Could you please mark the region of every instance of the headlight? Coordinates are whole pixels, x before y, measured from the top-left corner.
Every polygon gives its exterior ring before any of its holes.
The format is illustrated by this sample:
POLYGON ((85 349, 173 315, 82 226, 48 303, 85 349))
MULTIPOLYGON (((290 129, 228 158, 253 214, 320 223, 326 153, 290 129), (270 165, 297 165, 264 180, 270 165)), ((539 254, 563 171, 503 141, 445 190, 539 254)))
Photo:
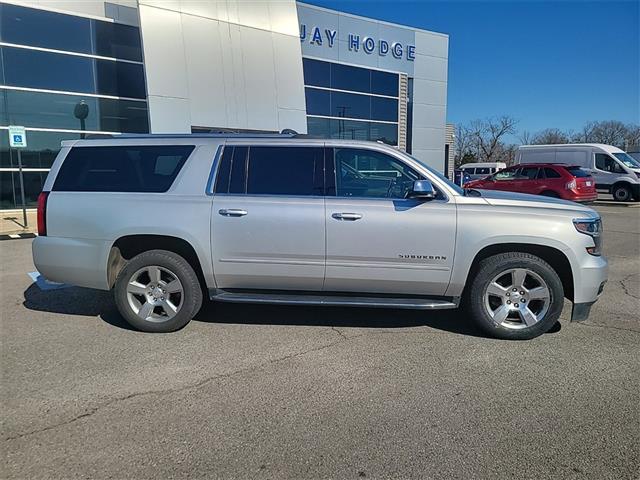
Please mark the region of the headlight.
POLYGON ((602 252, 602 224, 601 219, 574 219, 573 224, 578 232, 591 236, 594 242, 594 247, 587 247, 587 252, 592 255, 599 256, 602 252))

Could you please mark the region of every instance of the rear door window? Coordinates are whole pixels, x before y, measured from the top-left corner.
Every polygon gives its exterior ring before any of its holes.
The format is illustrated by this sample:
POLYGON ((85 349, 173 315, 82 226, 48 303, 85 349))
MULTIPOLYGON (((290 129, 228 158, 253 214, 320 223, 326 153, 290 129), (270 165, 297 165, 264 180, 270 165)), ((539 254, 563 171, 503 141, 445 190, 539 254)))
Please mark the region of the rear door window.
POLYGON ((524 167, 519 170, 517 175, 520 179, 525 180, 533 180, 537 178, 538 172, 538 167, 524 167))
POLYGON ((53 191, 116 192, 146 192, 155 193, 166 192, 171 186, 195 146, 188 145, 131 146, 76 147, 71 149, 60 168, 53 187, 53 191))
POLYGON ((556 170, 552 168, 547 167, 545 168, 544 169, 544 173, 546 178, 549 179, 561 178, 561 176, 556 170))
POLYGON ((219 164, 215 190, 216 193, 244 194, 246 190, 246 163, 248 151, 248 147, 244 146, 233 147, 232 145, 225 147, 219 164))
POLYGON ((272 195, 307 196, 324 195, 324 147, 290 147, 268 146, 252 146, 249 150, 246 191, 250 195, 259 195, 263 194, 272 195))
POLYGON ((488 175, 491 173, 491 169, 489 168, 476 168, 475 174, 480 175, 488 175))

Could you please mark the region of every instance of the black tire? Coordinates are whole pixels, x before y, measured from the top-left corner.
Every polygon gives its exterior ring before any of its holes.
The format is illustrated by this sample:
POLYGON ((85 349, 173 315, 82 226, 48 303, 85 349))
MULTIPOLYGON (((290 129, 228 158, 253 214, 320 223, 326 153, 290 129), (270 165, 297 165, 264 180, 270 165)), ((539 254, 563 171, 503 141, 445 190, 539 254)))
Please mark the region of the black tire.
POLYGON ((617 184, 619 185, 614 185, 611 192, 614 200, 616 201, 625 202, 632 200, 633 196, 631 189, 627 186, 622 184, 617 184))
POLYGON ((518 340, 525 340, 534 338, 546 332, 555 325, 562 311, 564 302, 564 292, 562 283, 556 271, 547 263, 539 257, 527 253, 515 252, 508 252, 489 257, 481 261, 468 289, 465 300, 465 308, 479 327, 490 336, 503 339, 518 340), (503 272, 507 272, 513 269, 525 269, 540 277, 546 284, 550 298, 546 312, 538 322, 530 326, 525 326, 524 320, 521 328, 511 328, 494 322, 485 304, 485 293, 490 283, 503 272))
MULTIPOLYGON (((145 332, 164 333, 178 330, 186 325, 201 308, 203 297, 202 290, 197 275, 189 263, 181 256, 173 252, 162 250, 150 250, 137 255, 129 261, 119 273, 115 283, 114 291, 115 303, 120 313, 132 327, 145 332), (166 279, 170 280, 172 275, 179 280, 181 289, 179 293, 166 295, 169 301, 169 295, 178 295, 179 307, 172 318, 162 320, 162 313, 156 321, 141 318, 130 303, 127 288, 132 277, 147 267, 158 267, 164 277, 157 286, 162 282, 166 285, 166 279)), ((144 295, 134 296, 134 303, 139 300, 145 299, 144 295)), ((163 312, 162 307, 152 309, 152 316, 157 311, 163 312)))
POLYGON ((560 198, 560 196, 556 193, 552 191, 545 191, 540 194, 543 196, 553 198, 560 198))

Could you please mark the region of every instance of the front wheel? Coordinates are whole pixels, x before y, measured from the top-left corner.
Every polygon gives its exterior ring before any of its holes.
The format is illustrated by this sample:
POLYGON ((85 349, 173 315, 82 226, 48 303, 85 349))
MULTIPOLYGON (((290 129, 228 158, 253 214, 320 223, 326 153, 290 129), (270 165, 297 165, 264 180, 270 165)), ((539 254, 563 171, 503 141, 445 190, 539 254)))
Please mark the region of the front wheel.
POLYGON ((492 256, 482 260, 470 286, 466 300, 468 309, 473 319, 481 329, 490 335, 498 338, 520 340, 534 338, 548 331, 557 321, 562 311, 564 300, 563 285, 557 273, 550 265, 540 258, 530 254, 518 252, 509 252, 492 256))
POLYGON ((169 332, 177 330, 186 325, 198 311, 202 303, 202 291, 196 274, 190 264, 182 257, 170 251, 158 250, 152 250, 141 253, 130 260, 120 272, 116 281, 114 291, 117 308, 126 321, 135 328, 147 332, 169 332))
POLYGON ((612 190, 612 195, 615 201, 626 202, 632 200, 632 194, 631 190, 628 186, 624 185, 615 185, 612 190))

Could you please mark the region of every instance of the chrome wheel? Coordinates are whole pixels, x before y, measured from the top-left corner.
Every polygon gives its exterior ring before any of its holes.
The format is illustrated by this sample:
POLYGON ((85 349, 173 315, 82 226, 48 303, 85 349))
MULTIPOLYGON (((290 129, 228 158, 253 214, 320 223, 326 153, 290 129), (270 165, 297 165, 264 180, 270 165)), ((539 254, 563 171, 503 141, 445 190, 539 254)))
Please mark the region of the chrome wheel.
POLYGON ((127 283, 126 290, 128 304, 136 315, 143 320, 153 322, 165 322, 174 317, 181 309, 184 297, 183 287, 177 276, 167 268, 156 266, 147 266, 140 269, 132 275, 127 283))
POLYGON ((494 277, 487 287, 484 294, 484 304, 489 315, 497 325, 513 329, 521 329, 533 326, 542 320, 547 313, 552 301, 551 291, 540 275, 528 269, 522 268, 516 268, 507 270, 494 277))

